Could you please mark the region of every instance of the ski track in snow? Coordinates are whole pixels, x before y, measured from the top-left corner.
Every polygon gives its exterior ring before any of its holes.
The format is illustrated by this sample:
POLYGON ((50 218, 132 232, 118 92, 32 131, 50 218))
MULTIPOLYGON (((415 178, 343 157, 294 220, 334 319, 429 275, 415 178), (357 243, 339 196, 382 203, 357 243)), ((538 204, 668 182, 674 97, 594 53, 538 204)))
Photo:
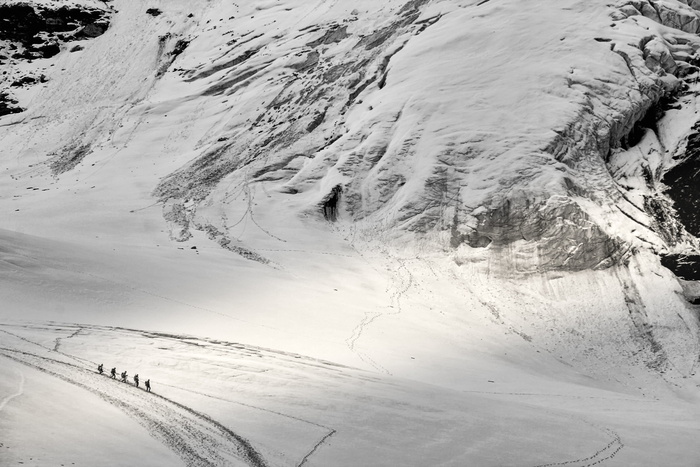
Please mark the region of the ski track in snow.
POLYGON ((151 435, 178 454, 187 466, 196 467, 211 467, 245 465, 256 467, 265 467, 269 465, 248 441, 206 415, 181 404, 154 393, 148 393, 131 385, 113 380, 107 376, 97 374, 76 365, 22 351, 6 348, 0 348, 0 353, 8 358, 77 386, 95 394, 106 402, 120 409, 147 429, 151 435))
POLYGON ((322 438, 313 448, 302 460, 297 466, 298 467, 302 467, 315 452, 320 447, 332 436, 337 432, 334 430, 332 430, 322 438))
MULTIPOLYGON (((180 455, 186 465, 200 467, 246 465, 261 467, 269 465, 248 441, 203 413, 157 394, 148 394, 130 384, 121 383, 106 376, 97 374, 78 365, 20 350, 0 347, 0 354, 8 358, 94 393, 104 401, 118 408, 149 430, 152 436, 180 455)), ((533 467, 590 467, 603 464, 614 458, 625 446, 619 434, 610 428, 597 425, 581 416, 569 415, 572 421, 588 425, 604 433, 610 441, 586 457, 539 464, 533 467)), ((324 444, 338 432, 334 429, 299 417, 173 385, 162 384, 206 397, 244 406, 303 422, 323 429, 327 431, 294 467, 303 467, 324 444)), ((159 337, 167 340, 188 341, 189 337, 114 328, 107 328, 75 325, 78 329, 70 335, 74 336, 87 329, 133 332, 152 338, 159 337)), ((587 397, 552 394, 517 393, 503 393, 484 391, 467 391, 494 395, 567 397, 582 398, 587 397)), ((6 333, 45 350, 78 361, 75 357, 49 348, 23 337, 1 330, 6 333)), ((0 410, 13 398, 23 394, 24 380, 23 374, 18 392, 0 402, 0 410)), ((203 341, 204 346, 220 343, 219 341, 203 341)), ((401 294, 406 288, 398 289, 397 296, 401 294)), ((546 412, 556 414, 550 410, 542 409, 546 412)), ((283 351, 280 356, 288 356, 283 351)))
POLYGON ((534 467, 554 467, 558 466, 579 467, 590 467, 602 464, 612 459, 625 447, 618 433, 608 428, 601 427, 580 417, 571 417, 577 421, 585 423, 605 433, 612 438, 609 443, 589 457, 567 461, 550 463, 538 465, 534 467))
MULTIPOLYGON (((36 359, 44 359, 49 362, 56 364, 68 365, 76 371, 81 370, 94 377, 92 372, 81 367, 31 353, 18 350, 0 347, 0 353, 7 357, 90 391, 96 394, 109 403, 116 406, 134 418, 141 424, 147 428, 153 425, 152 421, 139 419, 144 417, 144 412, 130 409, 128 404, 114 398, 68 377, 65 373, 61 373, 47 368, 43 368, 36 364, 18 359, 17 354, 36 359), (13 352, 15 356, 10 355, 6 352, 13 352)), ((295 466, 300 467, 308 462, 312 455, 330 438, 337 433, 336 429, 302 418, 257 406, 236 401, 182 387, 161 382, 160 385, 221 401, 247 407, 305 423, 326 430, 326 433, 295 466)), ((78 328, 67 337, 54 339, 58 343, 63 339, 75 337, 85 330, 135 333, 150 339, 159 338, 181 342, 187 342, 191 336, 181 336, 113 327, 82 325, 65 325, 78 328)), ((0 329, 1 332, 49 352, 53 352, 67 358, 83 364, 87 363, 94 367, 97 363, 68 354, 58 350, 58 344, 51 348, 6 330, 0 329)), ((188 412, 200 416, 217 425, 237 439, 242 439, 207 416, 183 405, 152 393, 150 394, 168 401, 188 412)), ((299 356, 285 352, 266 349, 255 349, 254 352, 263 350, 272 352, 283 358, 290 357, 296 360, 299 356)), ((7 398, 0 406, 0 410, 11 399, 23 393, 24 375, 22 379, 20 392, 7 398)), ((113 380, 107 374, 99 376, 98 381, 102 381, 106 377, 115 383, 124 384, 115 379, 113 380)), ((168 446, 173 448, 167 441, 170 437, 164 437, 154 436, 168 446)), ((203 341, 199 345, 216 344, 221 343, 218 341, 203 341)), ((221 464, 203 464, 196 462, 190 465, 200 466, 219 465, 221 464)), ((178 453, 187 462, 178 449, 172 449, 178 453)), ((250 465, 265 466, 265 463, 259 464, 251 463, 250 465)), ((29 328, 33 326, 21 326, 29 328)))
MULTIPOLYGON (((380 317, 384 317, 398 315, 402 313, 402 299, 415 283, 414 277, 406 265, 407 260, 402 258, 390 256, 386 251, 383 255, 389 255, 390 260, 398 262, 399 264, 396 272, 392 273, 391 282, 386 292, 390 295, 390 302, 389 307, 393 312, 367 311, 359 324, 355 327, 346 341, 348 348, 353 352, 364 362, 370 365, 380 372, 391 375, 390 371, 385 368, 374 360, 368 354, 357 349, 357 341, 360 339, 367 328, 380 317)), ((358 252, 362 258, 363 255, 358 252)))
POLYGON ((164 383, 158 383, 162 386, 170 387, 195 394, 209 398, 258 410, 305 423, 327 430, 327 432, 302 459, 295 467, 302 467, 316 451, 332 436, 337 432, 335 429, 298 417, 272 410, 216 396, 202 392, 184 388, 177 386, 164 383))
POLYGON ((19 387, 16 393, 6 397, 0 402, 0 411, 2 411, 9 402, 13 399, 20 396, 24 393, 24 388, 25 378, 23 372, 18 372, 20 377, 19 387))
MULTIPOLYGON (((586 424, 604 433, 611 438, 611 441, 588 457, 558 462, 554 462, 543 464, 539 464, 533 467, 555 467, 559 466, 576 467, 590 467, 602 464, 609 460, 613 459, 625 446, 619 434, 613 430, 607 427, 603 427, 593 423, 580 416, 570 415, 571 419, 577 422, 586 424)), ((496 306, 472 291, 472 294, 491 314, 490 318, 494 323, 503 327, 507 333, 513 333, 518 335, 528 342, 532 340, 525 334, 506 322, 496 306)), ((569 397, 576 399, 606 399, 599 397, 574 396, 555 394, 547 394, 504 392, 474 391, 465 391, 468 392, 496 395, 519 396, 569 397)), ((638 403, 639 399, 625 399, 621 398, 620 400, 633 400, 638 403)), ((651 400, 650 402, 657 402, 657 400, 651 400)), ((544 412, 554 413, 547 410, 544 412)), ((467 290, 471 290, 467 285, 467 290)))
MULTIPOLYGON (((567 415, 570 419, 577 423, 588 425, 599 431, 604 433, 610 440, 606 445, 596 451, 588 457, 558 462, 552 462, 544 464, 538 464, 532 467, 555 467, 559 466, 576 467, 591 467, 596 465, 600 465, 609 460, 613 459, 625 446, 619 434, 610 428, 601 426, 588 420, 583 417, 575 415, 567 415)), ((502 392, 480 391, 466 391, 464 392, 493 395, 501 395, 522 397, 525 396, 538 396, 555 397, 577 399, 595 399, 610 400, 610 398, 591 396, 577 396, 558 394, 502 392)), ((657 400, 646 400, 623 398, 619 398, 620 401, 649 402, 649 403, 658 402, 657 400)), ((561 413, 544 409, 544 412, 554 415, 557 415, 561 413)))

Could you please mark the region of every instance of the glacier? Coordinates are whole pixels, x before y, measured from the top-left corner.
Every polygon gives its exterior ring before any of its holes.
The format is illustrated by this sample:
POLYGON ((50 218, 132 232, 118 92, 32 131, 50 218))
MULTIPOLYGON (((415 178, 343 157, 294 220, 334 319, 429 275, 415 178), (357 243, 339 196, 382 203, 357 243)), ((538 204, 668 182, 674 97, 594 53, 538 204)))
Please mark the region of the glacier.
POLYGON ((700 2, 689 0, 556 1, 506 0, 317 0, 181 1, 7 0, 0 7, 0 202, 4 214, 0 237, 0 463, 97 462, 121 466, 120 446, 134 445, 133 459, 147 458, 149 465, 666 465, 696 465, 699 429, 700 285, 696 174, 700 61, 700 2), (152 374, 158 391, 153 400, 92 374, 98 362, 152 374), (37 443, 31 425, 44 435, 67 418, 72 422, 59 440, 37 443), (91 424, 99 426, 93 449, 74 448, 91 424), (53 391, 61 403, 55 414, 44 413, 41 395, 53 391), (82 395, 87 406, 70 414, 82 395), (200 433, 178 431, 183 422, 200 433))

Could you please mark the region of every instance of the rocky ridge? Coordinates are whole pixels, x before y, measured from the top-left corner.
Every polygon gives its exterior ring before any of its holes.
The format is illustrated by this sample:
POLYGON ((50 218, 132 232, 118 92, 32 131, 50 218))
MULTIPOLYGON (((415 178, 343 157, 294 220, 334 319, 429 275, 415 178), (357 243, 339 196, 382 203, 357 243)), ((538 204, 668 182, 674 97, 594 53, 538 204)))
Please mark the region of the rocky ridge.
MULTIPOLYGON (((662 258, 662 263, 683 279, 697 280, 700 276, 692 273, 699 245, 697 224, 694 208, 699 205, 699 195, 692 181, 696 162, 697 117, 688 110, 695 107, 699 67, 700 2, 689 1, 672 4, 667 2, 635 1, 622 4, 613 18, 624 21, 631 20, 650 31, 637 45, 642 54, 636 57, 638 63, 632 70, 650 72, 654 88, 662 92, 650 92, 643 107, 645 113, 634 121, 634 126, 621 141, 617 154, 612 153, 607 159, 612 175, 623 189, 627 199, 634 207, 648 216, 643 225, 657 233, 664 243, 658 250, 662 258), (637 151, 642 154, 633 176, 630 176, 629 151, 637 151), (681 132, 672 126, 685 114, 681 132), (620 159, 628 166, 620 171, 620 159), (635 177, 638 182, 629 182, 635 177)), ((695 302, 697 294, 686 287, 690 300, 695 302)))

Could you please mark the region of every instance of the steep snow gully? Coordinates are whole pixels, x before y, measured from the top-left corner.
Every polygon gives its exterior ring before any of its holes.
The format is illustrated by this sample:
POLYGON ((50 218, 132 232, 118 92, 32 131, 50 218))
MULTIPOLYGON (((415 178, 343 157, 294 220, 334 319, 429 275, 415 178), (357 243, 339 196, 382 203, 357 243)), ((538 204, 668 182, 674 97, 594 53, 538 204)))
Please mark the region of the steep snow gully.
MULTIPOLYGON (((27 461, 33 452, 27 415, 46 391, 70 405, 82 394, 92 402, 81 414, 99 423, 102 411, 121 421, 113 427, 96 423, 103 448, 112 453, 119 440, 153 453, 153 465, 348 465, 666 465, 673 455, 680 465, 697 465, 700 342, 700 171, 700 2, 696 0, 382 0, 250 0, 234 2, 222 0, 5 0, 0 5, 0 376, 0 460, 27 461), (153 395, 95 374, 91 369, 117 355, 129 367, 146 368, 159 383, 153 395)), ((46 441, 41 454, 53 458, 73 451, 46 441)))

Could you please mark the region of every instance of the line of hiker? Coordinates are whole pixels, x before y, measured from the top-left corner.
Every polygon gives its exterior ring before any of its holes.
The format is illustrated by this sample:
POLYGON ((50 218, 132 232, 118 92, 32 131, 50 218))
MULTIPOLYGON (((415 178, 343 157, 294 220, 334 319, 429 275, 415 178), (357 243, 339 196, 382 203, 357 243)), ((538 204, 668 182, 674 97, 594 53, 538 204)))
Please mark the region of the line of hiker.
MULTIPOLYGON (((128 383, 128 375, 126 371, 122 371, 120 375, 120 381, 123 382, 128 383)), ((150 378, 144 382, 145 389, 147 392, 151 392, 150 378)), ((140 383, 139 375, 137 373, 133 378, 135 386, 138 388, 140 383)), ((111 369, 110 374, 111 379, 116 379, 117 373, 116 367, 111 369)), ((104 374, 104 369, 103 364, 99 364, 97 369, 99 374, 104 374)))

